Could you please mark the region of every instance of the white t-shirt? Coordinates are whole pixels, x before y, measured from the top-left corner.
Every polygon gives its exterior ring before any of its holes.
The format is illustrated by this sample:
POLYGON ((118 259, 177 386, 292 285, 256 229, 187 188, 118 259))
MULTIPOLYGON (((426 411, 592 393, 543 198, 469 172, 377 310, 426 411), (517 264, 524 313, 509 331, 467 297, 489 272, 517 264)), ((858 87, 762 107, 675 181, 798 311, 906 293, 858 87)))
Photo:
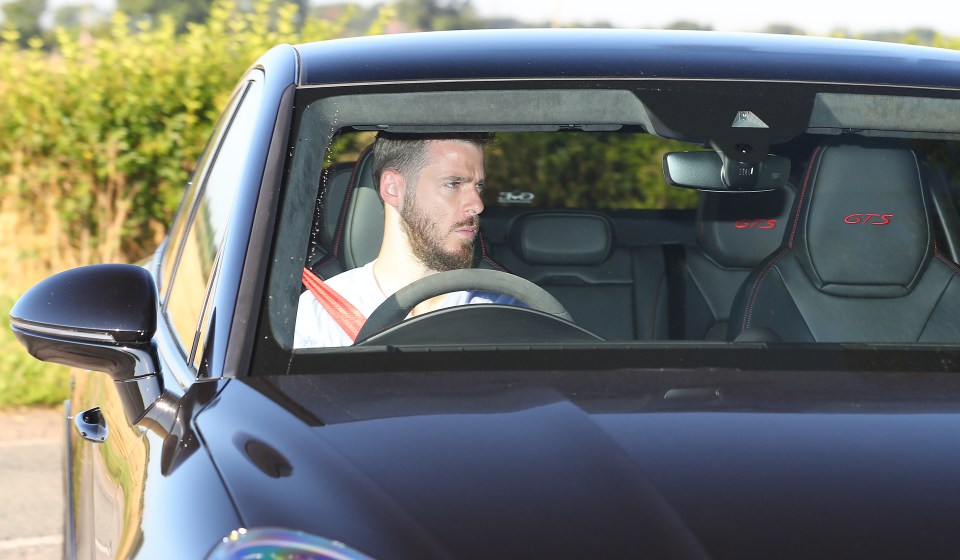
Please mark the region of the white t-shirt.
MULTIPOLYGON (((316 299, 310 291, 305 291, 300 297, 298 307, 294 337, 294 348, 350 346, 353 342, 327 311, 316 299)), ((382 293, 373 273, 374 261, 360 267, 346 271, 327 280, 326 284, 354 306, 366 317, 370 316, 377 307, 388 298, 382 293)), ((511 297, 487 292, 473 291, 461 291, 448 294, 442 303, 441 308, 467 304, 490 303, 512 305, 524 305, 511 297)))

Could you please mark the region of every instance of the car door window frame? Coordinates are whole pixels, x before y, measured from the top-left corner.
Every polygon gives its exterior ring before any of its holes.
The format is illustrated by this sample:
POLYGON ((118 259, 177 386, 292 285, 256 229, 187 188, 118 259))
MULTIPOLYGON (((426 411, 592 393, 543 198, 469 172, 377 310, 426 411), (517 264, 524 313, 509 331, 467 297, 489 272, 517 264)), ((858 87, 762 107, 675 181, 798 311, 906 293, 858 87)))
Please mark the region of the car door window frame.
POLYGON ((218 234, 220 238, 207 276, 194 327, 185 333, 172 318, 170 312, 171 302, 176 306, 175 287, 182 274, 181 265, 185 249, 194 230, 212 178, 214 178, 218 163, 225 165, 231 165, 223 159, 235 124, 245 109, 251 111, 255 110, 262 96, 263 74, 259 69, 248 74, 236 89, 221 120, 211 137, 211 142, 201 159, 190 188, 195 190, 184 199, 190 201, 180 209, 171 229, 176 237, 171 237, 171 246, 167 247, 163 265, 159 268, 162 279, 161 292, 161 311, 184 365, 189 369, 191 377, 196 378, 202 351, 202 338, 208 330, 212 315, 210 309, 218 283, 223 248, 230 222, 229 218, 222 220, 226 227, 218 234), (257 83, 261 88, 258 95, 253 94, 257 83))

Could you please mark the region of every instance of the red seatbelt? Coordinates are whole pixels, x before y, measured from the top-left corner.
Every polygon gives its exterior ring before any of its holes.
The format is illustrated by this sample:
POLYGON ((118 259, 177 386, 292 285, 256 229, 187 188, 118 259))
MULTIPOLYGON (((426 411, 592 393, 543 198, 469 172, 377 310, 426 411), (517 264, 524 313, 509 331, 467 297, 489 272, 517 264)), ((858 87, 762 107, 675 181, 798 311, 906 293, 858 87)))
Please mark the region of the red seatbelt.
POLYGON ((302 282, 317 300, 344 331, 353 342, 356 338, 358 333, 367 319, 360 311, 308 269, 304 268, 302 275, 302 282))

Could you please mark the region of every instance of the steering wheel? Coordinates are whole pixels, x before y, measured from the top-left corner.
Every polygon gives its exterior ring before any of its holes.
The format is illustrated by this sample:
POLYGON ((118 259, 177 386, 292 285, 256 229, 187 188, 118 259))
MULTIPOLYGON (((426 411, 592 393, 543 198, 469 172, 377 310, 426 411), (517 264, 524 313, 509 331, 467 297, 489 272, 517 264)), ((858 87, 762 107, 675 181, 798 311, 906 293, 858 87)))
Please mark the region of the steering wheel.
POLYGON ((401 289, 384 301, 370 316, 364 324, 356 338, 357 343, 402 323, 416 305, 435 296, 452 292, 468 290, 480 290, 510 296, 528 305, 530 309, 511 306, 463 306, 467 307, 490 307, 516 309, 526 311, 535 310, 572 323, 573 319, 561 303, 547 291, 533 283, 516 275, 489 269, 460 269, 436 273, 416 281, 401 289))

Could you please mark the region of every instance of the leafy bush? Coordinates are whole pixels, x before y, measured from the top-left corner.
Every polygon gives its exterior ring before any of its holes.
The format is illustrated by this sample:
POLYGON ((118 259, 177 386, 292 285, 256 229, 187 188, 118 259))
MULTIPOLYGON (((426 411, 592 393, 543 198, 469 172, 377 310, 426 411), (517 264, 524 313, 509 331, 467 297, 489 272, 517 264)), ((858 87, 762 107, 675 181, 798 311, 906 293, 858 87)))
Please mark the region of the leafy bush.
POLYGON ((239 12, 231 1, 216 2, 206 23, 190 25, 185 33, 179 35, 171 18, 133 25, 125 15, 116 13, 106 34, 95 37, 58 30, 49 51, 37 40, 27 50, 19 49, 17 33, 7 30, 0 42, 0 62, 7 76, 0 84, 0 105, 5 108, 0 124, 0 216, 8 225, 0 230, 0 263, 4 270, 18 270, 10 284, 35 280, 50 272, 96 261, 133 261, 149 253, 159 241, 204 144, 237 79, 254 60, 274 44, 331 38, 341 33, 343 22, 307 21, 302 29, 296 28, 296 6, 260 0, 251 12, 239 12))
POLYGON ((40 362, 28 354, 16 340, 9 327, 9 312, 16 298, 11 294, 0 294, 0 409, 16 406, 59 404, 67 398, 69 386, 69 368, 40 362))

